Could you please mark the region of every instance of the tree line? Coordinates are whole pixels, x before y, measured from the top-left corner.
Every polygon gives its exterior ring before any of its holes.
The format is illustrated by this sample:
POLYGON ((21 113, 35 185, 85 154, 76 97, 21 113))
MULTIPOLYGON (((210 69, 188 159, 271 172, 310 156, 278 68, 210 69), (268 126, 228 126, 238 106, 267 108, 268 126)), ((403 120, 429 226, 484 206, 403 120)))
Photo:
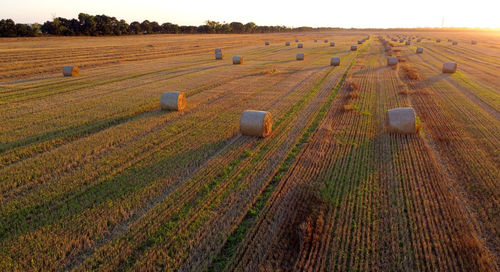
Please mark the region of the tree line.
POLYGON ((229 33, 260 33, 310 31, 316 31, 323 30, 326 28, 320 28, 304 27, 292 28, 284 26, 259 26, 252 22, 244 24, 239 22, 223 23, 208 20, 204 25, 196 26, 187 26, 170 23, 164 23, 160 25, 158 22, 146 20, 139 22, 135 21, 129 24, 124 20, 119 20, 114 17, 110 17, 105 15, 92 15, 80 13, 77 19, 68 19, 60 17, 55 18, 42 24, 17 24, 11 19, 4 19, 0 20, 0 37, 18 37, 48 35, 65 36, 114 36, 144 34, 183 34, 206 33, 211 34, 220 33, 224 34, 229 33))

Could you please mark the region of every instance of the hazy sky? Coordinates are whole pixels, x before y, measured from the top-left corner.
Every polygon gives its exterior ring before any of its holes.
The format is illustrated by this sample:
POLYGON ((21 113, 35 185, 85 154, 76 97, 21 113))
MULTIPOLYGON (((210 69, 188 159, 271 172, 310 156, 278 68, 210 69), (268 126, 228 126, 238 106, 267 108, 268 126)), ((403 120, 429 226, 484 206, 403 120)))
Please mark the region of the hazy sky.
POLYGON ((182 25, 202 25, 207 19, 223 22, 238 21, 244 23, 252 21, 259 25, 313 26, 342 27, 372 27, 376 28, 395 27, 439 27, 444 16, 444 26, 453 27, 500 27, 500 18, 498 12, 500 8, 500 0, 476 0, 472 1, 452 0, 418 0, 408 1, 386 0, 341 0, 319 1, 315 0, 289 1, 258 0, 248 1, 230 1, 226 0, 214 1, 199 1, 123 0, 88 0, 84 1, 52 0, 0 0, 0 18, 10 18, 19 23, 45 22, 53 17, 77 18, 79 12, 94 14, 104 14, 126 20, 127 22, 149 20, 161 23, 170 22, 182 25))

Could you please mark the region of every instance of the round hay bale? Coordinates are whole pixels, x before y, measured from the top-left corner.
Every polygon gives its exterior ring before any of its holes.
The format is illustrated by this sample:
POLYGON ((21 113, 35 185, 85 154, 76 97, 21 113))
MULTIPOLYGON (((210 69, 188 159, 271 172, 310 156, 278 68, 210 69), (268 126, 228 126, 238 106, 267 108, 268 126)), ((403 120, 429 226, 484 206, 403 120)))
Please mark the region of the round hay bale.
POLYGON ((166 92, 162 94, 160 104, 162 110, 168 110, 179 111, 183 110, 186 106, 186 100, 185 96, 183 92, 166 92))
POLYGON ((457 68, 457 63, 455 62, 447 62, 443 64, 442 72, 445 73, 455 73, 457 68))
POLYGON ((332 57, 330 63, 331 66, 339 66, 340 64, 340 58, 338 57, 332 57))
POLYGON ((333 47, 335 46, 335 42, 330 42, 330 46, 333 47))
POLYGON ((393 48, 390 46, 385 46, 385 51, 387 52, 391 50, 393 48))
POLYGON ((442 41, 440 39, 436 39, 436 42, 439 43, 442 41))
POLYGON ((351 51, 357 51, 357 45, 352 45, 351 47, 351 51))
POLYGON ((423 48, 421 47, 417 47, 416 52, 418 54, 422 54, 423 52, 423 48))
POLYGON ((405 44, 408 45, 412 44, 411 43, 410 40, 407 40, 405 44))
POLYGON ((471 43, 472 45, 476 45, 477 44, 477 40, 472 40, 471 43))
POLYGON ((215 59, 218 60, 222 60, 224 56, 222 52, 219 52, 215 54, 215 59))
POLYGON ((317 43, 317 40, 314 40, 315 43, 317 43))
POLYGON ((295 42, 299 42, 298 38, 297 40, 296 38, 295 42))
POLYGON ((459 43, 457 41, 453 41, 452 44, 453 45, 457 45, 459 43))
POLYGON ((240 132, 244 135, 260 137, 266 137, 271 133, 272 129, 272 117, 270 113, 265 111, 246 110, 241 114, 240 121, 240 132))
POLYGON ((415 133, 417 132, 416 125, 416 121, 415 112, 413 108, 409 107, 403 107, 401 108, 397 108, 388 110, 386 114, 386 126, 387 132, 391 133, 406 134, 415 133))
POLYGON ((68 76, 78 76, 80 73, 80 71, 78 67, 76 66, 64 66, 63 69, 63 76, 67 77, 68 76))
POLYGON ((423 40, 420 38, 416 40, 418 41, 416 42, 421 42, 423 40))
POLYGON ((290 46, 290 42, 288 41, 286 42, 285 43, 286 46, 290 46))
POLYGON ((298 46, 298 48, 303 48, 303 44, 301 43, 299 43, 298 46))
POLYGON ((359 41, 356 43, 361 44, 364 42, 362 40, 357 40, 359 41))
POLYGON ((233 56, 233 64, 243 64, 244 62, 244 58, 241 56, 233 56))
POLYGON ((265 41, 265 45, 270 45, 270 41, 265 41))
POLYGON ((304 53, 298 53, 296 56, 296 60, 304 60, 305 56, 304 53))
POLYGON ((387 66, 393 66, 398 64, 398 58, 396 57, 388 57, 387 60, 387 66))
POLYGON ((325 38, 324 43, 328 43, 328 39, 326 39, 325 38))
POLYGON ((222 53, 222 49, 220 48, 216 48, 215 50, 215 54, 220 53, 222 53))

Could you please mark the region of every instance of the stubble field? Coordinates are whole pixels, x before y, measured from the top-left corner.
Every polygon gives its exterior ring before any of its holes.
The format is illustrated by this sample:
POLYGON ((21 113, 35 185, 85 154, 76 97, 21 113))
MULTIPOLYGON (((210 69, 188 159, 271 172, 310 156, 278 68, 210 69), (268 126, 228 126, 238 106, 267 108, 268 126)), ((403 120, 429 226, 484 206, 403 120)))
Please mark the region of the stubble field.
POLYGON ((152 35, 121 37, 60 37, 0 39, 0 271, 142 271, 146 270, 219 271, 499 271, 500 259, 500 44, 500 35, 487 32, 386 32, 340 31, 336 32, 238 35, 152 35), (268 110, 273 116, 273 133, 265 138, 243 136, 239 131, 239 116, 245 109, 268 110), (385 111, 393 107, 414 107, 420 129, 417 134, 392 134, 385 132, 385 111), (160 111, 160 95, 167 91, 184 91, 188 107, 182 112, 160 111), (82 71, 79 77, 62 77, 63 65, 78 65, 82 71), (456 61, 459 69, 453 74, 441 73, 443 62, 456 61), (407 45, 389 39, 398 36, 424 38, 407 45), (387 54, 400 57, 397 67, 387 67, 387 54), (222 48, 225 60, 214 60, 214 48, 222 48), (233 55, 244 56, 244 65, 232 65, 233 55), (352 52, 349 47, 369 35, 369 39, 352 52), (394 45, 390 52, 385 52, 381 37, 394 45), (341 66, 330 66, 330 57, 341 57, 341 66), (305 61, 295 60, 298 52, 305 53, 305 61), (415 54, 416 46, 425 48, 423 54, 415 54), (297 48, 296 38, 305 48, 297 48), (448 39, 459 41, 454 46, 448 39))

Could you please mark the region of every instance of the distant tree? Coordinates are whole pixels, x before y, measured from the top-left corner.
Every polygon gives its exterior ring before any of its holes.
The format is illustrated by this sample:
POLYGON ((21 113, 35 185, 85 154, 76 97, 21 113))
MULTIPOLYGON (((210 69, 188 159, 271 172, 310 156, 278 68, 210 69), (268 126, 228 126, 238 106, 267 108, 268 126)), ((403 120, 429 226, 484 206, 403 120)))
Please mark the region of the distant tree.
POLYGON ((11 19, 5 19, 7 20, 2 19, 1 21, 0 19, 0 36, 3 37, 13 37, 17 36, 16 27, 15 22, 11 19))
POLYGON ((256 26, 256 24, 252 22, 250 22, 244 25, 245 32, 250 33, 254 33, 256 26))
POLYGON ((237 34, 244 32, 245 29, 243 24, 239 22, 231 22, 230 25, 231 28, 233 33, 239 33, 237 34))
POLYGON ((137 34, 142 33, 142 28, 140 23, 136 21, 135 21, 131 23, 129 27, 129 33, 132 34, 137 34))
POLYGON ((144 33, 145 34, 149 34, 153 33, 153 28, 151 24, 148 20, 146 20, 141 23, 141 28, 144 33))
POLYGON ((179 33, 179 26, 175 24, 169 23, 163 23, 162 26, 164 33, 175 34, 179 33))
POLYGON ((228 24, 226 23, 222 25, 221 28, 221 32, 219 33, 226 33, 224 34, 231 33, 233 31, 231 26, 228 24))
POLYGON ((97 24, 96 24, 94 16, 89 15, 84 13, 80 13, 78 17, 80 25, 81 33, 83 35, 95 35, 97 28, 97 24))
POLYGON ((123 20, 120 20, 118 24, 118 28, 121 34, 121 35, 128 34, 129 34, 129 25, 126 21, 122 19, 123 20))

